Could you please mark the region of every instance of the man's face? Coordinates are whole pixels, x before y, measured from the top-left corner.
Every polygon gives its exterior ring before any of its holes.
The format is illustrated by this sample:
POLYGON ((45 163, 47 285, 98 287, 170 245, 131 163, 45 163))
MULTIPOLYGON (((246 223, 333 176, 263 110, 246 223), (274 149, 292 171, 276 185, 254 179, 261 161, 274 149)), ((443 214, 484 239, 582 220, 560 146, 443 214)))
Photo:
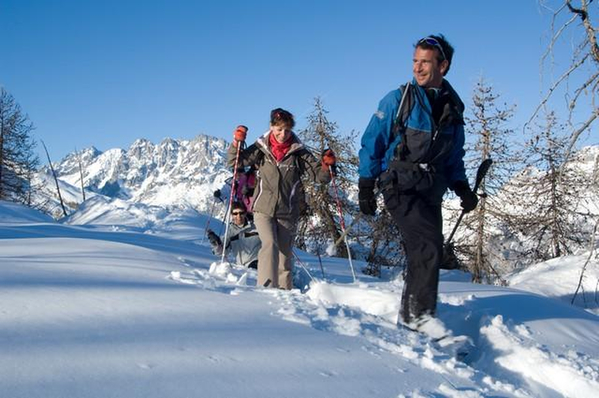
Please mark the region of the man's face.
POLYGON ((232 214, 232 219, 234 223, 238 226, 242 226, 245 224, 246 220, 246 212, 240 209, 234 209, 231 214, 232 214))
POLYGON ((413 60, 413 74, 418 85, 424 88, 440 88, 442 84, 444 72, 447 71, 448 61, 444 60, 439 63, 437 56, 438 49, 425 49, 418 47, 415 48, 413 60))

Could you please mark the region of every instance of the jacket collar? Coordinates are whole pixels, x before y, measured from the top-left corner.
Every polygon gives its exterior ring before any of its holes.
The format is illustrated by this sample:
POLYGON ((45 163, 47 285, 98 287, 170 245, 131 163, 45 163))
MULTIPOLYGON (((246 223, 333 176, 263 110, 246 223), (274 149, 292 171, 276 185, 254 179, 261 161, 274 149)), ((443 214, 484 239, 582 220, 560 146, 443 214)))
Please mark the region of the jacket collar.
POLYGON ((244 230, 250 228, 252 224, 251 223, 250 221, 246 219, 246 221, 244 225, 240 226, 235 223, 232 220, 230 223, 231 227, 233 227, 235 232, 239 233, 239 232, 244 230))
MULTIPOLYGON (((443 106, 443 113, 440 118, 440 125, 456 123, 459 124, 464 124, 463 115, 465 108, 466 107, 457 93, 446 79, 443 79, 441 90, 436 100, 446 102, 449 106, 447 107, 443 106)), ((428 111, 432 113, 432 107, 426 94, 425 89, 419 86, 414 77, 411 84, 419 91, 419 95, 426 103, 428 107, 428 111)))
MULTIPOLYGON (((270 149, 269 142, 269 137, 271 133, 269 130, 262 135, 262 136, 257 139, 256 143, 261 150, 266 154, 270 156, 274 160, 276 160, 270 149)), ((291 154, 300 150, 304 148, 304 145, 294 132, 291 132, 293 141, 284 159, 291 154)))

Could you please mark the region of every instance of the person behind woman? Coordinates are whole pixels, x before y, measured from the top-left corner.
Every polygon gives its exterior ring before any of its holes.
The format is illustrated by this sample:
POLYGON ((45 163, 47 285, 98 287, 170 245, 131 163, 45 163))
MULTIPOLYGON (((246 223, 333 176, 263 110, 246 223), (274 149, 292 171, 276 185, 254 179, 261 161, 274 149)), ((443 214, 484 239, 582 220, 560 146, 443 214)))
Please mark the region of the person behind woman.
POLYGON ((246 208, 247 214, 248 219, 253 221, 253 211, 252 209, 253 195, 256 185, 256 172, 253 166, 246 170, 242 168, 242 172, 238 172, 238 176, 236 186, 236 200, 244 204, 246 208))
POLYGON ((292 250, 300 212, 299 200, 302 189, 301 177, 305 175, 314 182, 329 183, 331 178, 329 168, 334 166, 336 162, 335 156, 331 150, 324 151, 321 161, 317 159, 301 142, 292 130, 295 124, 293 115, 284 109, 278 108, 270 112, 270 129, 253 144, 244 149, 243 145, 248 131, 245 126, 240 126, 235 130, 233 143, 228 151, 228 163, 234 167, 239 147, 238 167, 248 167, 253 165, 257 171, 257 182, 253 198, 254 221, 262 244, 258 257, 258 276, 257 285, 290 290, 292 286, 292 250))
MULTIPOLYGON (((250 268, 256 269, 258 261, 258 254, 261 244, 260 240, 253 222, 248 219, 246 209, 244 204, 240 202, 233 202, 231 213, 232 220, 229 225, 228 232, 226 238, 227 245, 225 249, 226 254, 231 253, 235 256, 237 264, 250 268)), ((222 255, 223 247, 223 243, 217 234, 209 228, 206 232, 214 254, 218 255, 222 255)))

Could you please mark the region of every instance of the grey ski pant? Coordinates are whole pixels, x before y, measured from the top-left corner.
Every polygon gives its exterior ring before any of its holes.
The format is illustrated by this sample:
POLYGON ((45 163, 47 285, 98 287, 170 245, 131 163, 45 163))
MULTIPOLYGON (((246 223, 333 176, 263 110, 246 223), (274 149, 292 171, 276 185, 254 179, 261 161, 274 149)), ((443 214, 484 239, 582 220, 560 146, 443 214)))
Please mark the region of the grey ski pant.
POLYGON ((264 214, 254 212, 254 220, 262 245, 258 255, 258 273, 257 286, 265 286, 290 290, 293 286, 292 280, 293 258, 293 245, 296 232, 297 220, 269 216, 264 214))

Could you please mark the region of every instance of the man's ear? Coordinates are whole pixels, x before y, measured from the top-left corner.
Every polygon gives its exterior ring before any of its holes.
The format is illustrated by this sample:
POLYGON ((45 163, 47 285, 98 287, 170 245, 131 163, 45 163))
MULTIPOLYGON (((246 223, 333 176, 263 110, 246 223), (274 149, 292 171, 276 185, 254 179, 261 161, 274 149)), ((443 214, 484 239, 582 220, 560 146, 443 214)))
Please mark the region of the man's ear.
POLYGON ((449 68, 449 61, 445 59, 441 62, 440 67, 440 69, 442 73, 443 76, 445 76, 449 68))

